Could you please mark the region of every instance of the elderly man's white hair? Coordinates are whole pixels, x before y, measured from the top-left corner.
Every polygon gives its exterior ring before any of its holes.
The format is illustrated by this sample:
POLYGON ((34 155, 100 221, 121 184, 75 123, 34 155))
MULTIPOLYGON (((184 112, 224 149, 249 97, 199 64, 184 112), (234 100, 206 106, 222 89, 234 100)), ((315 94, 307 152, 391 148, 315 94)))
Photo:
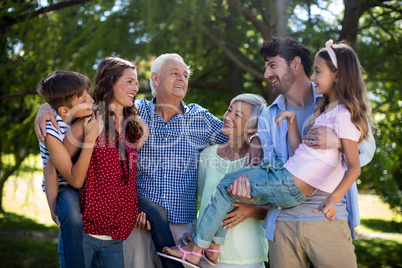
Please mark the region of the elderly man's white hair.
POLYGON ((244 93, 246 94, 241 94, 236 96, 236 97, 231 100, 230 105, 237 101, 242 101, 250 104, 253 106, 252 111, 250 117, 250 121, 248 127, 249 128, 257 128, 257 125, 259 116, 263 109, 267 108, 267 104, 264 98, 259 95, 248 93, 244 93))
MULTIPOLYGON (((186 65, 182 57, 176 53, 167 53, 161 55, 154 60, 151 66, 151 74, 154 73, 160 74, 162 68, 166 62, 172 60, 181 62, 185 64, 187 68, 188 76, 190 76, 190 66, 186 65)), ((152 80, 152 75, 150 78, 150 86, 152 91, 152 95, 155 96, 156 95, 156 91, 155 86, 152 80)))

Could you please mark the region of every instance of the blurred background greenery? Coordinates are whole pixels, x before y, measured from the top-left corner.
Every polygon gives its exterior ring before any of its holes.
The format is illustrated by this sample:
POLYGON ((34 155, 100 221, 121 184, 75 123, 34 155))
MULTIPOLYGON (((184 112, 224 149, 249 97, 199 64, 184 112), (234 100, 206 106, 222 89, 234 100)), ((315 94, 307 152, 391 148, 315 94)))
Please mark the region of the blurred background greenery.
MULTIPOLYGON (((252 0, 127 0, 105 1, 76 0, 54 1, 5 0, 0 2, 0 176, 0 212, 10 212, 7 202, 14 202, 4 196, 14 195, 14 200, 29 200, 27 195, 40 189, 40 180, 35 181, 33 174, 40 169, 39 149, 33 126, 33 121, 38 108, 43 101, 36 91, 39 81, 53 70, 60 69, 76 71, 93 78, 98 63, 106 56, 118 56, 135 61, 139 68, 140 93, 138 97, 152 98, 148 82, 150 64, 155 57, 163 53, 179 53, 193 69, 185 102, 195 102, 205 107, 218 116, 222 116, 231 98, 240 93, 248 92, 261 94, 270 104, 275 97, 271 92, 270 84, 263 77, 263 61, 259 54, 258 49, 264 40, 270 40, 274 36, 291 36, 309 47, 314 55, 330 37, 336 42, 346 40, 355 48, 365 72, 364 76, 368 89, 373 115, 373 130, 377 146, 376 153, 371 163, 363 169, 358 181, 360 189, 373 191, 391 210, 394 216, 384 221, 362 221, 367 228, 378 225, 382 230, 394 220, 397 234, 401 232, 397 219, 402 213, 402 141, 401 99, 402 39, 402 1, 358 0, 252 0), (16 190, 26 184, 27 191, 16 190), (27 182, 21 184, 20 178, 27 182)), ((381 256, 386 248, 400 251, 400 241, 374 245, 367 254, 371 256, 381 256)), ((26 220, 2 213, 2 220, 8 222, 7 217, 19 221, 26 220)), ((33 210, 40 215, 47 215, 47 206, 33 210)), ((362 239, 355 249, 368 248, 362 239)), ((25 216, 31 209, 31 205, 26 207, 25 216)), ((35 199, 45 197, 40 193, 35 199)))

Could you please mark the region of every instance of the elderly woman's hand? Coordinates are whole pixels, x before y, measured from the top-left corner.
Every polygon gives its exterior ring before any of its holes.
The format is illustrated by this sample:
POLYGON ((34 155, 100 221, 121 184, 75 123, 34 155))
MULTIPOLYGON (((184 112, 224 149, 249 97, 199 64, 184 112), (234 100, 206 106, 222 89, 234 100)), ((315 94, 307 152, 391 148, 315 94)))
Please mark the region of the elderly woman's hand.
POLYGON ((221 224, 225 226, 223 228, 229 229, 233 228, 242 222, 246 219, 253 216, 254 210, 253 206, 248 205, 239 203, 233 203, 232 206, 236 208, 235 209, 227 214, 226 213, 225 220, 221 224))

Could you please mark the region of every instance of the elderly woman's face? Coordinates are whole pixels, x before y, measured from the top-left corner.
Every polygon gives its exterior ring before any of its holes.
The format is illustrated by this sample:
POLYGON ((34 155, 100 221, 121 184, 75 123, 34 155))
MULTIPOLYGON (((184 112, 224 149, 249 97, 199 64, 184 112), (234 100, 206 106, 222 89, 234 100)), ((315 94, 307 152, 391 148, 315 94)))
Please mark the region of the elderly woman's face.
POLYGON ((247 138, 247 132, 251 114, 253 106, 246 102, 240 101, 236 101, 229 106, 223 118, 223 124, 222 133, 227 136, 235 138, 243 136, 247 138))
POLYGON ((188 75, 189 77, 187 66, 183 62, 172 60, 165 63, 161 70, 161 74, 157 75, 157 80, 155 84, 156 88, 156 95, 160 96, 165 95, 162 97, 170 97, 179 98, 180 100, 184 98, 187 90, 188 84, 188 75))

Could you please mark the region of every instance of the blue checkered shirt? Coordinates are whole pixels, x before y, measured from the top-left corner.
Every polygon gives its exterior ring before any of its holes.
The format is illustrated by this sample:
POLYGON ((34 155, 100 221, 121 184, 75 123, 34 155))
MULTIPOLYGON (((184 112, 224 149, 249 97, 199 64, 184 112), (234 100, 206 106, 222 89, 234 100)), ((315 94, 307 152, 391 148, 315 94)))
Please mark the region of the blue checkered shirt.
POLYGON ((140 151, 137 169, 137 189, 139 194, 165 208, 170 223, 178 224, 187 223, 196 219, 197 211, 196 195, 197 181, 197 167, 200 151, 208 145, 225 142, 228 138, 221 133, 222 122, 204 108, 196 104, 190 104, 186 106, 183 101, 181 104, 184 109, 184 114, 179 114, 166 123, 155 111, 154 99, 148 103, 144 98, 135 103, 142 117, 149 127, 149 136, 140 151))

